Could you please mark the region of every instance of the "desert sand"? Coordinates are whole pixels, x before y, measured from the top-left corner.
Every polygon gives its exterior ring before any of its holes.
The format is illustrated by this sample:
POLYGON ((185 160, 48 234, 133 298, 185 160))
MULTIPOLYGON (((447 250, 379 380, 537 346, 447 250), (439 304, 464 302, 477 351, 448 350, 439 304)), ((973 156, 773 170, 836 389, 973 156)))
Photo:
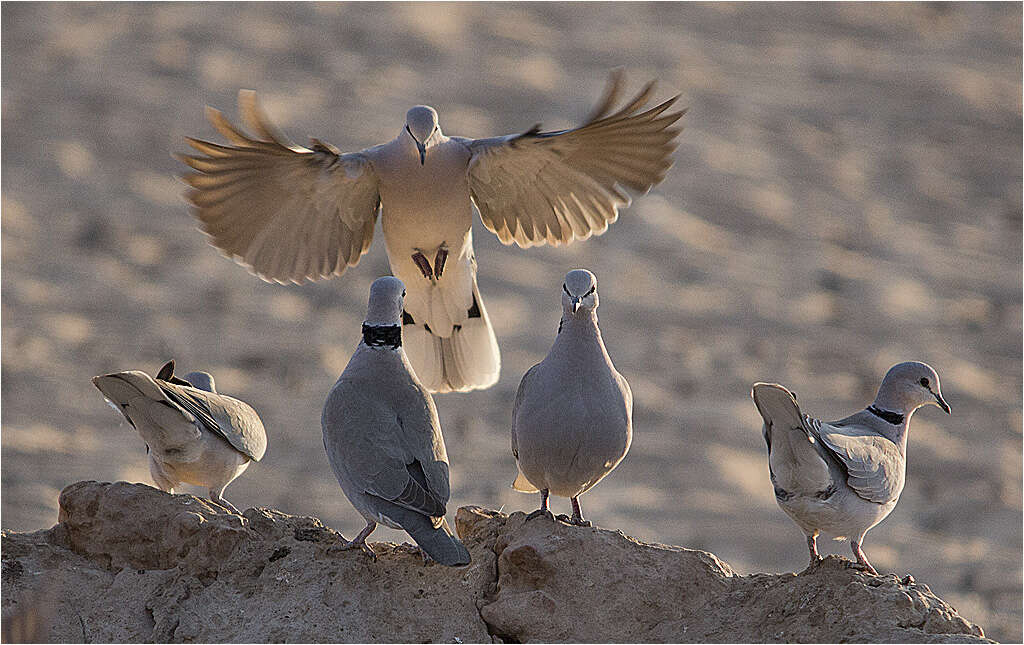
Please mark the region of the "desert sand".
MULTIPOLYGON (((589 267, 600 279, 602 329, 610 354, 635 394, 633 447, 618 469, 581 500, 593 522, 642 539, 713 551, 739 573, 799 571, 807 564, 802 534, 774 504, 751 383, 776 380, 796 391, 806 412, 833 420, 866 406, 890 364, 921 359, 937 368, 952 417, 928 407, 915 415, 910 432, 907 487, 893 514, 867 535, 864 551, 881 572, 911 573, 996 640, 1021 640, 1022 486, 1021 6, 1017 4, 699 5, 689 4, 385 4, 46 4, 2 6, 2 526, 23 532, 54 524, 59 490, 78 480, 149 482, 143 442, 104 402, 89 377, 121 369, 155 370, 171 357, 182 371, 211 370, 222 391, 248 401, 260 412, 270 437, 267 455, 227 489, 237 507, 270 506, 295 515, 315 515, 350 538, 363 522, 342 495, 323 453, 319 420, 324 398, 358 342, 368 285, 388 270, 380 233, 362 262, 340 278, 305 286, 265 284, 208 246, 188 212, 172 152, 186 152, 183 136, 216 137, 202 115, 207 103, 234 117, 237 89, 256 88, 271 119, 299 144, 312 135, 350 152, 397 136, 407 107, 422 102, 438 108, 445 133, 474 137, 570 126, 587 113, 613 66, 624 66, 634 90, 651 77, 659 80, 658 98, 681 94, 685 129, 667 180, 627 209, 605 235, 562 248, 507 248, 477 223, 474 233, 483 294, 503 352, 502 379, 490 390, 436 397, 453 471, 451 510, 469 504, 529 511, 539 501, 509 489, 515 470, 507 439, 513 396, 523 372, 546 354, 558 325, 560 282, 568 268, 589 267)), ((822 549, 850 557, 847 544, 827 542, 822 549)), ((379 530, 373 538, 403 541, 402 533, 379 530)))

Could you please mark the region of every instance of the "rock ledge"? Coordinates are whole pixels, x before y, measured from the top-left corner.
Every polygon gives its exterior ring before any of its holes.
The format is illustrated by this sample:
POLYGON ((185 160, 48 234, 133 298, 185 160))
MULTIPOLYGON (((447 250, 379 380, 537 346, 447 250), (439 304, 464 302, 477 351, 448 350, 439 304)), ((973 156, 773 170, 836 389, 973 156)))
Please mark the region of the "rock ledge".
POLYGON ((315 518, 292 516, 258 507, 238 516, 192 495, 169 495, 142 484, 79 482, 61 491, 59 524, 35 533, 2 532, 4 640, 134 642, 561 642, 987 642, 981 630, 912 578, 867 575, 835 555, 798 574, 739 576, 711 553, 678 547, 642 543, 617 531, 576 527, 542 518, 526 521, 523 512, 507 515, 477 507, 459 508, 455 523, 474 560, 459 570, 422 562, 416 549, 389 543, 375 543, 376 563, 359 551, 326 553, 342 537, 315 518))

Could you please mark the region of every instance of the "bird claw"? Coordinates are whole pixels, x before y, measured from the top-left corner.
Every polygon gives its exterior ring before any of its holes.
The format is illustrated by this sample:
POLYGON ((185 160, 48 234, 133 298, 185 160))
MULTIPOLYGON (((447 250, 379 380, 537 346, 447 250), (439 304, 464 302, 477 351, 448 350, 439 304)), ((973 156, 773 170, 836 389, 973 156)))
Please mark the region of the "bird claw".
POLYGON ((561 514, 556 517, 559 520, 570 525, 584 527, 592 527, 592 522, 581 517, 572 516, 572 517, 565 514, 561 514))
POLYGON ((856 569, 877 576, 879 575, 877 571, 873 566, 868 563, 852 563, 851 566, 856 569))
POLYGON ((550 510, 544 509, 538 509, 526 515, 525 521, 529 521, 538 517, 542 516, 551 521, 554 521, 554 516, 550 510))
POLYGON ((353 540, 334 545, 328 548, 328 553, 331 554, 343 551, 346 551, 358 548, 364 553, 370 557, 373 561, 377 561, 377 554, 364 542, 360 542, 353 540))
POLYGON ((231 512, 239 515, 243 514, 235 506, 222 497, 211 496, 210 499, 215 503, 225 508, 231 512))

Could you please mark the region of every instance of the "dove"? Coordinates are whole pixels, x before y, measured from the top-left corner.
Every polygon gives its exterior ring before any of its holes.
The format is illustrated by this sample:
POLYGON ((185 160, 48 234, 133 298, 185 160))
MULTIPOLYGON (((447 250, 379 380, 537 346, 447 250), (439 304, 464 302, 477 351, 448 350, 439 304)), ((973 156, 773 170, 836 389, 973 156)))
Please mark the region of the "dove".
POLYGON ((521 381, 515 399, 511 432, 511 448, 519 470, 512 488, 525 493, 541 492, 541 506, 527 518, 543 514, 549 517, 548 498, 551 494, 571 499, 573 516, 558 518, 571 524, 589 526, 590 522, 584 519, 578 498, 609 474, 626 455, 632 440, 632 394, 626 379, 617 372, 604 345, 597 318, 598 297, 596 276, 588 270, 576 269, 565 275, 561 298, 563 311, 556 338, 546 358, 528 370, 521 381))
POLYGON ((212 245, 265 281, 300 283, 344 274, 370 247, 379 211, 391 272, 409 287, 402 319, 404 348, 421 382, 433 393, 489 388, 500 376, 500 350, 478 287, 472 232, 474 205, 484 226, 504 243, 527 247, 544 244, 560 245, 602 234, 632 200, 624 189, 643 195, 662 180, 670 166, 680 128, 672 126, 686 111, 667 112, 679 96, 645 110, 655 85, 649 82, 635 98, 616 110, 623 87, 623 75, 617 69, 597 107, 579 128, 543 133, 539 125, 519 134, 477 139, 444 135, 435 108, 421 105, 410 108, 396 139, 358 152, 345 153, 314 138, 308 148, 294 145, 269 122, 250 89, 238 92, 240 117, 252 135, 236 127, 216 109, 207 108, 207 119, 229 143, 224 145, 188 137, 185 141, 201 154, 174 155, 194 170, 184 175, 193 212, 212 245))
POLYGON ((92 381, 112 407, 119 411, 140 434, 146 443, 151 476, 161 490, 172 494, 182 482, 208 488, 210 499, 235 513, 240 512, 223 497, 225 487, 246 470, 252 461, 260 461, 264 455, 267 442, 266 431, 256 411, 246 403, 216 392, 213 377, 205 372, 191 372, 183 379, 174 375, 175 364, 172 359, 161 368, 155 379, 140 370, 126 371, 93 377, 92 381))
POLYGON ((359 548, 376 558, 365 540, 378 524, 406 531, 426 555, 443 565, 458 566, 471 562, 468 550, 452 533, 444 517, 450 494, 448 458, 433 398, 414 373, 403 348, 402 312, 405 287, 399 279, 390 276, 377 279, 371 286, 366 319, 362 327, 362 339, 341 376, 329 392, 322 414, 323 439, 328 460, 346 497, 368 524, 354 539, 341 545, 341 549, 359 548))
POLYGON ((857 561, 866 571, 878 575, 861 548, 865 534, 892 512, 905 485, 907 438, 911 416, 921 406, 932 404, 950 414, 950 408, 941 395, 939 377, 933 368, 922 362, 904 362, 893 366, 884 377, 873 403, 865 409, 839 421, 823 422, 801 412, 794 393, 775 383, 755 383, 751 397, 764 420, 763 433, 768 450, 769 472, 777 503, 806 534, 811 565, 820 560, 815 541, 820 533, 849 540, 857 561))

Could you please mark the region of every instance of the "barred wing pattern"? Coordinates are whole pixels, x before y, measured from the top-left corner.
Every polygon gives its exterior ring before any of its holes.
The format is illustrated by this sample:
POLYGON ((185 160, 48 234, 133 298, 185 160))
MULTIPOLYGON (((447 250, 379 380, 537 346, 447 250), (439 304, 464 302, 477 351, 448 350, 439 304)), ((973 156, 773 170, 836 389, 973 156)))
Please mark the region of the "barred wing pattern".
POLYGON ((367 157, 361 153, 340 154, 334 147, 314 139, 311 150, 292 144, 268 122, 257 104, 255 91, 241 90, 238 99, 241 119, 257 138, 253 138, 234 126, 218 110, 207 108, 207 119, 232 145, 222 145, 192 138, 185 139, 200 155, 181 155, 177 157, 196 171, 182 177, 192 188, 187 196, 210 243, 266 281, 301 283, 343 274, 348 266, 354 266, 369 248, 380 203, 378 179, 367 157))
POLYGON ((671 154, 678 145, 676 138, 682 128, 672 126, 686 110, 665 114, 679 96, 641 112, 654 90, 654 82, 648 83, 636 97, 617 112, 611 113, 622 89, 622 73, 615 71, 602 99, 582 126, 570 130, 542 133, 537 126, 523 134, 475 140, 463 139, 472 154, 469 167, 470 192, 486 228, 496 234, 504 245, 514 243, 523 248, 547 243, 555 246, 601 234, 618 218, 618 208, 628 206, 631 201, 622 186, 642 194, 661 181, 672 164, 671 154))

